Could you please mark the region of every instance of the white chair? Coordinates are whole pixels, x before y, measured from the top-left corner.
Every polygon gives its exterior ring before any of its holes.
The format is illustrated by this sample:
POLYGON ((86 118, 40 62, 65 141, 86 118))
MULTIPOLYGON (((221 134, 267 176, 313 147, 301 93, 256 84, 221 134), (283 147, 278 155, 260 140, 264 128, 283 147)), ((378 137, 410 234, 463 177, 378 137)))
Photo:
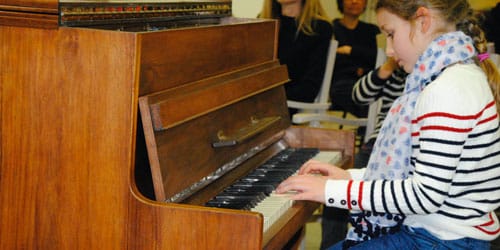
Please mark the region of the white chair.
MULTIPOLYGON (((315 112, 299 112, 293 115, 292 120, 293 124, 302 124, 309 123, 310 126, 321 126, 321 122, 325 122, 337 124, 341 126, 345 126, 366 127, 364 138, 365 143, 376 126, 376 118, 381 106, 381 99, 376 102, 370 104, 367 118, 346 117, 330 114, 327 111, 330 106, 330 102, 327 102, 329 106, 325 109, 321 109, 312 110, 315 112)), ((324 100, 328 100, 329 95, 329 91, 332 75, 332 71, 328 76, 326 70, 322 90, 326 85, 326 93, 320 92, 320 95, 326 95, 324 100), (328 83, 324 82, 329 78, 328 83)), ((386 56, 383 48, 377 48, 376 67, 378 67, 384 63, 386 59, 386 56)), ((328 66, 329 61, 327 64, 327 69, 333 71, 333 65, 328 66)))
MULTIPOLYGON (((292 117, 292 122, 297 124, 302 123, 308 123, 306 122, 295 122, 294 120, 297 115, 307 116, 317 114, 326 114, 331 105, 329 101, 329 92, 333 73, 333 69, 335 64, 336 55, 336 51, 338 46, 338 41, 332 38, 329 46, 326 66, 323 78, 321 87, 319 91, 318 95, 313 103, 301 102, 289 100, 287 102, 288 108, 294 108, 300 110, 292 117)), ((312 120, 309 122, 309 126, 316 127, 320 127, 320 120, 312 120)))
MULTIPOLYGON (((377 101, 370 104, 367 119, 365 134, 364 138, 364 142, 367 142, 369 140, 369 136, 373 133, 374 130, 376 125, 377 115, 380 111, 382 105, 382 101, 383 100, 379 99, 377 101)), ((377 50, 376 64, 376 68, 381 66, 387 59, 384 49, 379 47, 377 50)))

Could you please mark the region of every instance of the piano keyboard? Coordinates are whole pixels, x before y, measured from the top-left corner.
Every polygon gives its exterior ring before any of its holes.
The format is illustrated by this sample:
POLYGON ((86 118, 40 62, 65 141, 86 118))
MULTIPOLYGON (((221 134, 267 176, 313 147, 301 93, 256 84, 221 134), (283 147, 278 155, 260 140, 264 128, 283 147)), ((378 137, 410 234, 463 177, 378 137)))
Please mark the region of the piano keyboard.
POLYGON ((255 211, 263 214, 264 220, 264 233, 277 220, 293 205, 293 201, 289 199, 286 195, 279 195, 274 193, 275 188, 285 179, 295 174, 302 165, 308 160, 312 158, 323 162, 334 163, 341 159, 341 153, 336 151, 321 151, 311 148, 289 148, 282 151, 246 176, 224 190, 205 204, 204 206, 255 211))

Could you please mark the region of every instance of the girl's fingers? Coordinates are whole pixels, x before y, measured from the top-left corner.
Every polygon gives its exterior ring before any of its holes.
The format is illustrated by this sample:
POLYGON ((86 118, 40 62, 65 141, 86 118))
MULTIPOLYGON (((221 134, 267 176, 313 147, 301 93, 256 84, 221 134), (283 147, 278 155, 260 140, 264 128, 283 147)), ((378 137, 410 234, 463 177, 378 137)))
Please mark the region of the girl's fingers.
POLYGON ((281 183, 276 189, 276 193, 281 194, 290 194, 290 199, 297 200, 308 200, 320 202, 324 202, 324 187, 326 182, 326 178, 321 176, 305 175, 299 175, 290 177, 281 183))

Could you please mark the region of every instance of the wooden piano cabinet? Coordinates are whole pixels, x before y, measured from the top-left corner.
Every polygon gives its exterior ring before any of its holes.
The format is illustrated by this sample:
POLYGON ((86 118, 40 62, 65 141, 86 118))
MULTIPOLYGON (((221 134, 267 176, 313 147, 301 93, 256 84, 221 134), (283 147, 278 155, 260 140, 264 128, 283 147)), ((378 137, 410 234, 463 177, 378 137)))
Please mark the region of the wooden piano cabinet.
POLYGON ((137 223, 134 218, 137 200, 130 191, 131 184, 130 173, 135 132, 136 103, 134 99, 137 90, 135 50, 134 37, 130 34, 70 29, 49 30, 0 26, 0 64, 2 68, 0 75, 0 108, 1 149, 0 164, 0 249, 127 249, 132 223, 137 223))
MULTIPOLYGON (((0 249, 115 249, 119 250, 128 249, 274 249, 284 245, 291 235, 300 229, 318 204, 298 202, 280 223, 285 227, 272 226, 273 233, 264 235, 262 231, 263 217, 258 213, 157 201, 147 197, 139 191, 135 177, 136 146, 139 112, 139 97, 171 88, 190 91, 189 82, 209 81, 216 75, 223 77, 225 71, 236 72, 275 61, 276 22, 272 21, 260 21, 246 25, 230 25, 224 28, 225 34, 241 34, 241 41, 235 36, 227 49, 219 48, 218 52, 190 54, 190 48, 200 46, 204 42, 190 32, 201 32, 222 44, 225 38, 210 32, 216 29, 212 27, 153 32, 124 32, 83 28, 42 29, 0 25, 0 249), (185 79, 170 76, 168 68, 175 63, 185 63, 185 67, 198 60, 214 63, 207 68, 185 69, 176 65, 177 69, 187 75, 185 79), (234 52, 235 46, 261 48, 259 53, 244 52, 240 55, 234 52), (260 29, 275 36, 253 37, 249 34, 260 29), (163 41, 186 45, 161 47, 163 41), (236 66, 228 65, 226 61, 237 62, 236 66), (152 49, 166 60, 162 62, 152 49), (175 50, 171 55, 168 48, 175 50)), ((330 137, 322 131, 323 140, 316 138, 321 147, 339 146, 344 143, 344 154, 350 155, 353 139, 333 131, 330 137), (327 145, 326 137, 346 139, 341 143, 327 145)), ((284 139, 292 141, 307 134, 300 128, 291 128, 294 132, 283 132, 284 139)), ((313 140, 301 143, 295 141, 296 146, 313 146, 313 140)), ((280 102, 285 103, 282 86, 272 86, 280 89, 280 102)), ((200 110, 184 110, 187 118, 200 110)))
MULTIPOLYGON (((260 249, 262 243, 261 214, 196 208, 183 205, 159 203, 145 198, 137 191, 133 175, 138 106, 139 80, 139 34, 88 29, 62 28, 51 30, 18 27, 0 26, 0 64, 2 68, 0 75, 0 141, 0 249, 205 249, 229 246, 239 246, 243 249, 260 249), (221 237, 221 233, 227 233, 228 237, 221 237)), ((268 57, 274 56, 272 47, 268 57)))
POLYGON ((0 228, 0 249, 96 249, 102 247, 113 249, 125 248, 128 211, 128 186, 129 182, 127 170, 131 158, 133 135, 132 92, 134 88, 133 59, 133 46, 127 41, 130 37, 100 34, 98 42, 95 36, 79 36, 77 30, 51 31, 0 26, 1 49, 0 62, 2 66, 1 81, 1 125, 0 214, 2 222, 0 228), (124 72, 104 71, 103 66, 130 69, 124 72), (109 46, 122 41, 122 46, 109 46), (89 44, 85 48, 80 44, 85 42, 89 44), (107 83, 120 81, 121 85, 107 83))
POLYGON ((159 203, 155 205, 148 201, 142 204, 136 203, 134 209, 134 216, 137 221, 130 225, 130 234, 128 238, 128 249, 244 249, 262 249, 262 216, 256 213, 219 209, 200 208, 196 206, 176 204, 169 204, 159 203))

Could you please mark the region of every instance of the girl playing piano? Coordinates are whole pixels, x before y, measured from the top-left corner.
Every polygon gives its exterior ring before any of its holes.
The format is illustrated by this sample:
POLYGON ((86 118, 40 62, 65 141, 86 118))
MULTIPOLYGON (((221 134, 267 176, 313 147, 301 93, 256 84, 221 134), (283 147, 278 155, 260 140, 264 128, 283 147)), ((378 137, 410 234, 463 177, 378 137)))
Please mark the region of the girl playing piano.
POLYGON ((454 249, 489 249, 489 242, 500 235, 500 227, 494 211, 500 205, 500 135, 498 109, 499 105, 500 75, 486 54, 486 40, 473 15, 467 0, 415 0, 409 1, 379 0, 376 6, 378 24, 387 37, 387 55, 395 58, 408 74, 403 95, 394 102, 379 134, 366 169, 346 171, 333 166, 313 161, 306 162, 302 167, 299 175, 287 179, 277 188, 277 192, 298 191, 291 199, 323 202, 327 205, 351 210, 351 228, 345 240, 329 249, 426 249, 434 245, 454 249), (319 172, 324 176, 308 175, 319 172))

